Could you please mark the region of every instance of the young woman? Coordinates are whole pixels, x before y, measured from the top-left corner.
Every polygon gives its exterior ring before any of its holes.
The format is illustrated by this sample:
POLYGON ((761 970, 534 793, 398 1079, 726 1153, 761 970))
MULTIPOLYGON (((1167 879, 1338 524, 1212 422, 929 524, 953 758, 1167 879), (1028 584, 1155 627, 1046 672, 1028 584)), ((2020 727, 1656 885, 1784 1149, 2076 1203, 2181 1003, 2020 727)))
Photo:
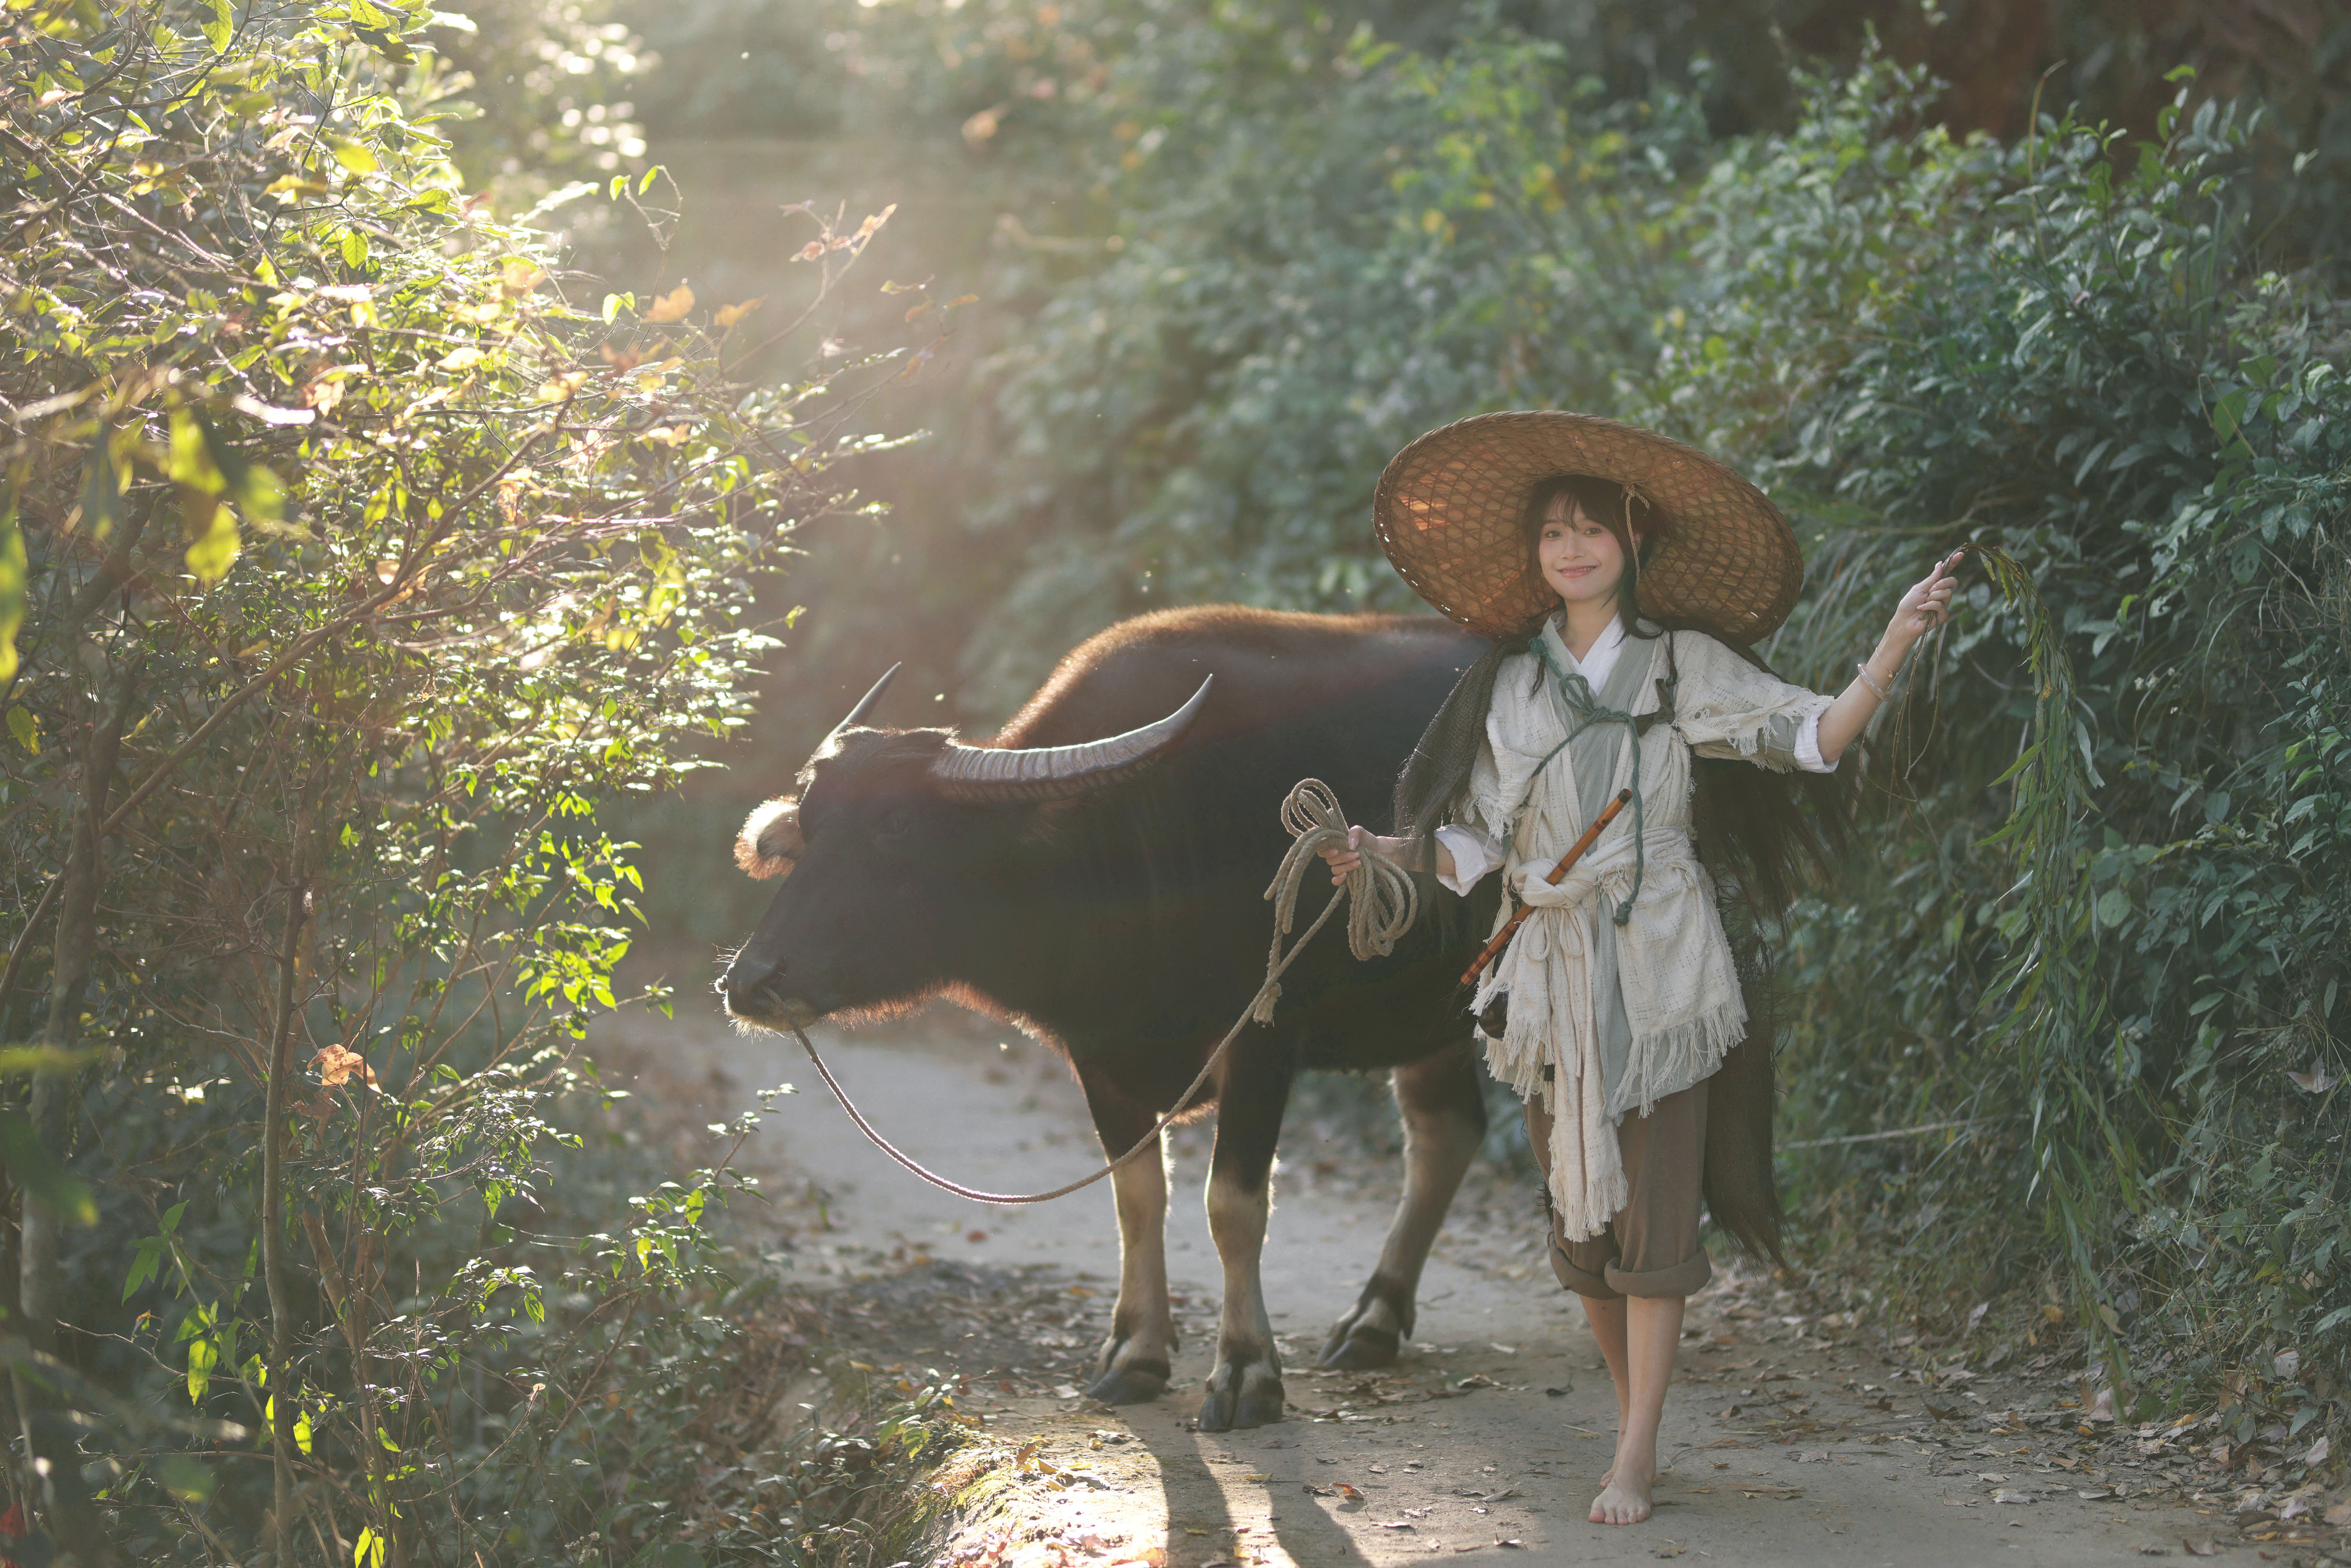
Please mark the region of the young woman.
MULTIPOLYGON (((1832 773, 1886 697, 1913 642, 1948 618, 1956 554, 1906 590, 1876 649, 1834 699, 1777 680, 1749 650, 1782 622, 1802 581, 1793 533, 1766 498, 1729 470, 1677 442, 1603 420, 1564 413, 1481 415, 1421 438, 1389 465, 1374 504, 1382 543, 1404 578, 1441 611, 1495 641, 1439 710, 1399 781, 1396 838, 1351 829, 1348 850, 1325 852, 1336 881, 1366 841, 1462 894, 1496 869, 1504 875, 1503 921, 1519 901, 1534 907, 1473 998, 1492 1071, 1524 1099, 1531 1143, 1543 1175, 1553 1270, 1582 1301, 1614 1381, 1619 1421, 1614 1461, 1589 1511, 1593 1522, 1631 1524, 1650 1517, 1660 1418, 1688 1297, 1712 1274, 1699 1235, 1700 1195, 1724 1186, 1708 1168, 1709 1081, 1756 1029, 1717 894, 1775 913, 1803 849, 1820 850, 1796 810, 1795 779, 1832 773), (1635 797, 1561 883, 1543 878, 1614 794, 1630 787, 1635 797)), ((1761 1122, 1760 1186, 1770 1194, 1768 1036, 1760 1103, 1719 1107, 1761 1122)))

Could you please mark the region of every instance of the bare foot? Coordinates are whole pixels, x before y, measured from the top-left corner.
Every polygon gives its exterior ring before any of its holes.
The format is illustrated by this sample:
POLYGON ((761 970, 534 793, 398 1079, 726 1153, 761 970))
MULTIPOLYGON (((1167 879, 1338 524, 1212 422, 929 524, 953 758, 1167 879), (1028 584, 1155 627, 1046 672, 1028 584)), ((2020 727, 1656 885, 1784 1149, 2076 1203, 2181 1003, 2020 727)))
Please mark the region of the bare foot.
POLYGON ((1591 1522, 1616 1525, 1628 1525, 1641 1522, 1651 1517, 1654 1478, 1627 1475, 1621 1480, 1617 1479, 1618 1471, 1627 1469, 1621 1463, 1611 1471, 1604 1489, 1593 1501, 1588 1517, 1591 1522))

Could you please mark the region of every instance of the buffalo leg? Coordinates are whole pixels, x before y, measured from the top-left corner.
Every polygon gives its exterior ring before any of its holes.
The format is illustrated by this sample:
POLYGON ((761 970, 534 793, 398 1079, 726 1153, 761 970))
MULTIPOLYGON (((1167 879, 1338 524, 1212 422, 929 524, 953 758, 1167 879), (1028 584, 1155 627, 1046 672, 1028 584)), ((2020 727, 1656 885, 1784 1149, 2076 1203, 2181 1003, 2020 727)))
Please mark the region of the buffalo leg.
MULTIPOLYGON (((1119 1168, 1112 1177, 1121 1243, 1120 1286, 1109 1335, 1101 1350, 1088 1396, 1111 1405, 1144 1403, 1155 1399, 1165 1389, 1176 1341, 1168 1292, 1165 1244, 1168 1188, 1163 1152, 1149 1151, 1119 1168)), ((1081 1074, 1102 1145, 1109 1156, 1123 1154, 1149 1133, 1156 1118, 1147 1109, 1081 1069, 1081 1074)))
POLYGON ((1260 1264, 1271 1204, 1270 1176, 1292 1074, 1289 1058, 1262 1047, 1240 1057, 1228 1071, 1219 1097, 1218 1120, 1207 1196, 1208 1226, 1223 1269, 1223 1301, 1216 1361, 1207 1381, 1197 1425, 1203 1432, 1256 1427, 1281 1420, 1285 1402, 1279 1355, 1263 1297, 1260 1264))
POLYGON ((1480 1084, 1469 1043, 1466 1041, 1394 1071, 1393 1083, 1405 1130, 1405 1180, 1402 1197, 1373 1275, 1356 1302, 1332 1329, 1318 1364, 1325 1368, 1359 1369, 1391 1365, 1415 1326, 1416 1289, 1426 1260, 1459 1183, 1482 1140, 1487 1124, 1480 1084))

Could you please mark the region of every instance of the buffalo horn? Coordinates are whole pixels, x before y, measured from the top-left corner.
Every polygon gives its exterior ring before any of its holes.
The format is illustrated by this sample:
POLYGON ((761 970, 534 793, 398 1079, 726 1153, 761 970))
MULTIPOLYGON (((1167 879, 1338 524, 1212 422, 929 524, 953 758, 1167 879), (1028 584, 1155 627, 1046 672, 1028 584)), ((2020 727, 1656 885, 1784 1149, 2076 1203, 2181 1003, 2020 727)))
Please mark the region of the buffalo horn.
POLYGON ((843 732, 858 725, 874 706, 903 664, 902 661, 892 665, 854 706, 846 716, 836 726, 818 749, 820 753, 826 751, 843 732))
POLYGON ((951 740, 929 771, 945 785, 945 793, 956 799, 1040 801, 1069 798, 1113 782, 1147 767, 1186 730, 1201 708, 1214 680, 1211 674, 1184 706, 1160 720, 1113 737, 1067 746, 1024 748, 977 747, 951 740))

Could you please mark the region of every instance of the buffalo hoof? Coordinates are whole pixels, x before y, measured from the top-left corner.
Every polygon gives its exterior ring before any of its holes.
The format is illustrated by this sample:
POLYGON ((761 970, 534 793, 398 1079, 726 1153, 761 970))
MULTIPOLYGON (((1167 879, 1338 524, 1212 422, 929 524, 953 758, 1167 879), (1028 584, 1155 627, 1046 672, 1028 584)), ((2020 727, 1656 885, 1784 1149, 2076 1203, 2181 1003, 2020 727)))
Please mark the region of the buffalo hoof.
POLYGON ((1385 1301, 1367 1295, 1333 1327, 1319 1357, 1317 1366, 1328 1370, 1365 1370, 1391 1366, 1397 1361, 1405 1329, 1399 1329, 1393 1308, 1385 1301))
POLYGON ((1334 1330, 1317 1364, 1321 1369, 1353 1371, 1384 1368, 1394 1365, 1399 1358, 1400 1337, 1395 1330, 1373 1325, 1356 1325, 1351 1328, 1343 1324, 1334 1330))
POLYGON ((1126 1355, 1133 1342, 1127 1334, 1114 1333, 1102 1346, 1097 1360, 1095 1378, 1087 1390, 1088 1397, 1107 1405, 1145 1404, 1157 1398, 1165 1390, 1172 1372, 1166 1357, 1142 1353, 1126 1355))
POLYGON ((1201 1431, 1221 1431, 1254 1427, 1281 1421, 1284 1410, 1284 1392, 1279 1371, 1265 1361, 1222 1362, 1207 1378, 1196 1424, 1201 1431))
POLYGON ((1171 1371, 1165 1362, 1139 1362, 1107 1371, 1087 1388, 1087 1396, 1108 1406, 1152 1403, 1165 1391, 1171 1371))

